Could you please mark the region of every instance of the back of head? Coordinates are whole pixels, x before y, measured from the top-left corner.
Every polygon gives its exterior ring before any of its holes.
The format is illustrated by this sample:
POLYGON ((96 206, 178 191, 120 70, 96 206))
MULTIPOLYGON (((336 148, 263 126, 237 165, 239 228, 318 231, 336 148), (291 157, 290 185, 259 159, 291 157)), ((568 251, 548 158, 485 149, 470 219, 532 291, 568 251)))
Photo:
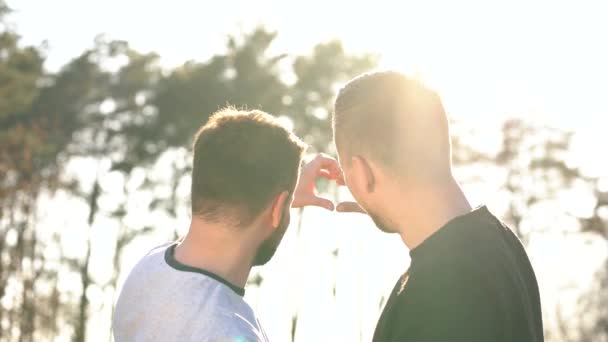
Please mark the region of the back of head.
POLYGON ((354 156, 361 156, 374 161, 395 175, 416 179, 444 177, 451 175, 451 152, 447 118, 440 99, 436 93, 417 81, 397 72, 387 71, 364 74, 353 79, 340 90, 335 103, 334 114, 334 133, 336 144, 342 163, 347 162, 354 156))
POLYGON ((233 225, 247 225, 263 211, 277 195, 284 191, 292 193, 296 185, 304 145, 292 132, 284 127, 272 116, 261 111, 244 111, 228 108, 213 114, 207 123, 201 127, 195 137, 192 178, 192 214, 212 222, 223 222, 233 225))

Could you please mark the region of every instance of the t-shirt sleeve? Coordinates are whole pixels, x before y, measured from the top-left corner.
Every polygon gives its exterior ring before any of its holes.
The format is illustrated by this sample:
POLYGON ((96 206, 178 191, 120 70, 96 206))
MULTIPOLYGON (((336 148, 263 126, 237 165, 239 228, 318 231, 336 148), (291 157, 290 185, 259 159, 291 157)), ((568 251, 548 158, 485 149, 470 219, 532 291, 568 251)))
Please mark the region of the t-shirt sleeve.
POLYGON ((431 276, 408 282, 403 290, 403 295, 399 296, 397 320, 393 325, 392 339, 394 342, 401 341, 433 342, 464 341, 474 342, 479 341, 490 341, 494 340, 491 314, 487 311, 488 305, 483 303, 484 298, 483 291, 472 281, 463 281, 462 275, 454 277, 447 274, 431 276))
POLYGON ((208 335, 208 332, 201 332, 200 336, 203 341, 234 342, 267 342, 264 337, 254 331, 243 329, 232 329, 219 332, 215 332, 212 337, 208 335))
POLYGON ((239 314, 233 315, 227 315, 228 319, 222 325, 220 322, 216 328, 215 336, 209 337, 208 341, 245 342, 268 342, 263 331, 260 326, 256 324, 257 322, 249 320, 239 314))

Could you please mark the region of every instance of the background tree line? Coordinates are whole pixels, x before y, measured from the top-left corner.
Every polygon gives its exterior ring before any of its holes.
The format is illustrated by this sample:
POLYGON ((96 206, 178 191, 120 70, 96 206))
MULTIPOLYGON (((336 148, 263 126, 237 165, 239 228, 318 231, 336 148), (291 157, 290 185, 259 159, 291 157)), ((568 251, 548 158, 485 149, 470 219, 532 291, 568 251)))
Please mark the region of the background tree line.
MULTIPOLYGON (((338 40, 318 44, 306 55, 271 54, 268 50, 277 34, 262 28, 227 38, 225 50, 204 61, 191 61, 174 68, 162 68, 157 54, 136 52, 127 42, 96 37, 93 45, 55 72, 45 69, 45 47, 23 45, 7 17, 10 9, 0 0, 0 341, 32 341, 62 339, 85 341, 92 324, 92 313, 104 309, 108 323, 119 277, 125 272, 121 267, 127 246, 143 236, 157 234, 173 239, 179 235, 178 229, 167 230, 157 218, 179 219, 187 210, 188 155, 192 134, 215 110, 227 104, 261 109, 285 118, 315 151, 334 152, 331 142, 330 107, 338 85, 357 74, 372 69, 377 61, 374 55, 348 55, 338 40), (111 266, 106 273, 91 270, 99 255, 110 256, 111 266), (103 229, 110 237, 102 254, 93 247, 103 229), (74 227, 61 221, 63 216, 79 217, 82 223, 74 227), (65 202, 60 211, 49 209, 60 200, 65 202), (134 218, 136 212, 149 218, 144 220, 134 218)), ((608 240, 608 190, 600 178, 588 175, 577 165, 569 162, 571 132, 508 119, 500 129, 502 139, 497 149, 489 150, 474 141, 480 133, 468 122, 454 122, 455 163, 469 183, 479 182, 482 170, 495 169, 504 185, 505 219, 515 226, 524 244, 537 229, 562 229, 554 226, 535 227, 539 213, 533 209, 563 199, 564 190, 578 188, 594 200, 589 214, 559 213, 577 225, 563 234, 594 234, 608 240)), ((559 329, 548 331, 548 338, 557 341, 608 341, 608 276, 604 269, 598 272, 596 283, 580 301, 578 320, 562 320, 559 329)), ((294 316, 291 337, 295 338, 298 316, 294 316)), ((253 277, 252 285, 261 285, 263 278, 253 277)))

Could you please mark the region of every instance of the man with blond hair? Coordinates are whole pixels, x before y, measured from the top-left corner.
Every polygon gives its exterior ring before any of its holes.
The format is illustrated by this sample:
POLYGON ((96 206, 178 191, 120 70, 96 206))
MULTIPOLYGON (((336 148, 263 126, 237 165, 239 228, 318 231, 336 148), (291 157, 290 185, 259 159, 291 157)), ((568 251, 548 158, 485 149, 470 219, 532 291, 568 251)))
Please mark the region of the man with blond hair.
POLYGON ((397 282, 384 308, 374 334, 373 342, 396 341, 538 342, 543 341, 543 326, 538 286, 532 266, 522 245, 514 233, 485 207, 472 208, 452 173, 450 140, 448 120, 439 96, 419 82, 397 72, 386 71, 364 74, 352 80, 341 89, 335 102, 334 115, 334 129, 335 141, 346 184, 358 203, 338 204, 338 211, 366 211, 382 232, 398 234, 410 251, 411 263, 409 268, 397 282))

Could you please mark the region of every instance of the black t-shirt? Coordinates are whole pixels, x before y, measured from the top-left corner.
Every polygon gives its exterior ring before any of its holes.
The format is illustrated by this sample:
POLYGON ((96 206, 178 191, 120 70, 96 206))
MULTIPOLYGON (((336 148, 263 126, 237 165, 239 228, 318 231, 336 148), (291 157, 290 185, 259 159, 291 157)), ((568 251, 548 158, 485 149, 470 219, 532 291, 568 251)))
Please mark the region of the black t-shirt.
POLYGON ((397 282, 384 308, 374 334, 373 342, 400 341, 427 342, 431 341, 538 342, 543 341, 543 329, 539 291, 534 272, 523 246, 513 232, 488 211, 487 207, 481 207, 468 214, 455 218, 410 252, 411 260, 410 268, 397 282))

